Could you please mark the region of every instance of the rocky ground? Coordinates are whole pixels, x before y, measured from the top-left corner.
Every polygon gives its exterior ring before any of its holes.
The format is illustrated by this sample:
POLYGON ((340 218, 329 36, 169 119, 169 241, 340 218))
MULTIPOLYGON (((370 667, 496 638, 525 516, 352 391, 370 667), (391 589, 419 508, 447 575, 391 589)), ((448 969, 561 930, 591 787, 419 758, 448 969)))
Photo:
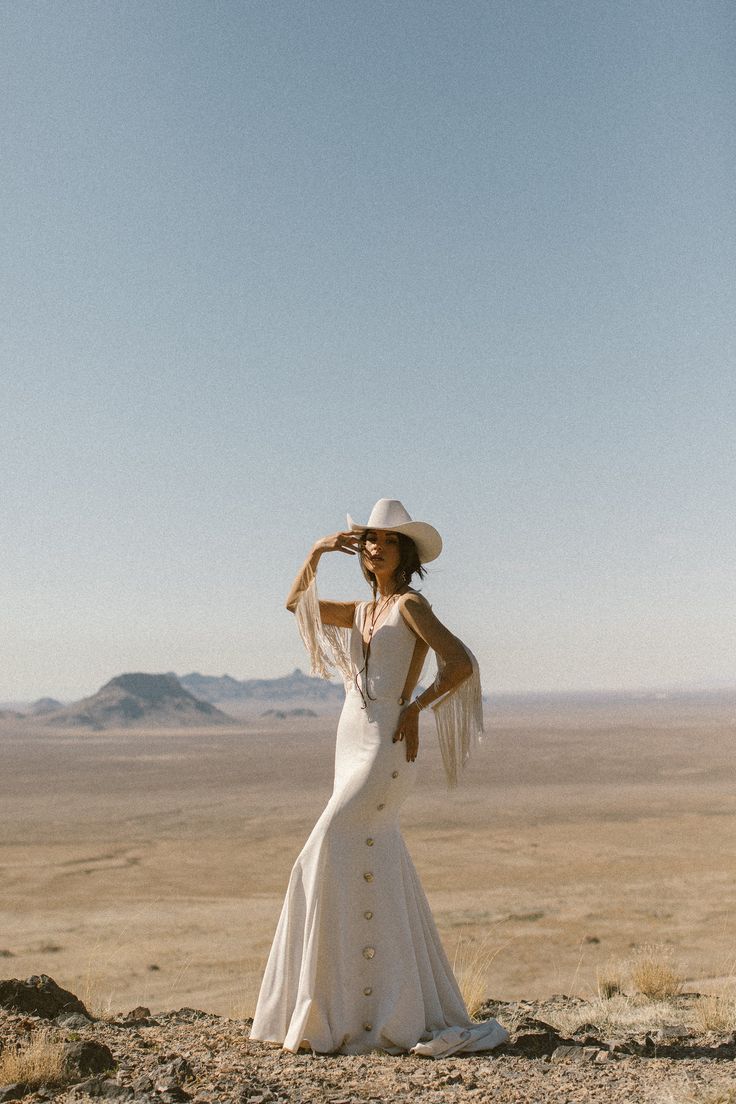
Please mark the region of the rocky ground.
POLYGON ((511 1104, 584 1104, 589 1101, 619 1104, 736 1104, 736 1032, 697 1034, 685 1026, 687 1003, 699 999, 682 995, 672 1003, 672 1023, 631 1033, 604 1027, 606 1015, 580 998, 557 996, 541 1002, 488 1002, 479 1017, 497 1016, 511 1032, 510 1043, 489 1054, 431 1060, 408 1055, 393 1057, 382 1054, 352 1057, 293 1054, 248 1040, 250 1021, 222 1017, 189 1008, 153 1013, 141 1007, 113 1019, 95 1020, 76 997, 44 975, 0 982, 0 1061, 45 1032, 63 1056, 63 1070, 54 1083, 16 1081, 0 1085, 0 1100, 83 1102, 102 1099, 139 1104, 346 1104, 403 1101, 511 1104), (598 1020, 584 1022, 590 1013, 598 1020))

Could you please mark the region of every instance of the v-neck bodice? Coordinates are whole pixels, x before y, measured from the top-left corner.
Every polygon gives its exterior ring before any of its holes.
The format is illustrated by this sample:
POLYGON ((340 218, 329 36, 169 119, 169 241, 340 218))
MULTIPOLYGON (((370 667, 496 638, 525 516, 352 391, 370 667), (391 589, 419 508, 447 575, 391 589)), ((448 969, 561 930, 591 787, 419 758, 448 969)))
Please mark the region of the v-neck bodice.
MULTIPOLYGON (((375 628, 371 640, 366 679, 365 661, 367 646, 364 636, 366 622, 372 602, 360 602, 356 606, 350 640, 350 652, 354 675, 363 694, 371 699, 399 699, 403 690, 417 641, 415 636, 402 617, 398 600, 391 606, 375 628)), ((353 689, 358 690, 353 682, 353 689)))

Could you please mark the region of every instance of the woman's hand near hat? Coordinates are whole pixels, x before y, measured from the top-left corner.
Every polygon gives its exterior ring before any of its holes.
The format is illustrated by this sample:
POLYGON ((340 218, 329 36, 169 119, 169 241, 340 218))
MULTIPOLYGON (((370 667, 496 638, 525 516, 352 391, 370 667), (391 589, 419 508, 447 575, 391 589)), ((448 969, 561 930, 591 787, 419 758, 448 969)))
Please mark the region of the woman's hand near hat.
POLYGON ((323 552, 338 551, 351 555, 355 555, 359 548, 359 544, 358 535, 352 531, 341 531, 324 537, 315 542, 313 546, 312 552, 322 554, 323 552))
MULTIPOLYGON (((295 579, 285 603, 287 609, 291 612, 295 612, 301 596, 315 579, 318 562, 323 552, 338 551, 354 556, 358 550, 359 544, 357 535, 351 531, 341 531, 322 538, 315 542, 309 555, 305 561, 295 579)), ((334 602, 319 600, 320 617, 323 623, 345 627, 351 627, 353 622, 356 602, 334 602)))

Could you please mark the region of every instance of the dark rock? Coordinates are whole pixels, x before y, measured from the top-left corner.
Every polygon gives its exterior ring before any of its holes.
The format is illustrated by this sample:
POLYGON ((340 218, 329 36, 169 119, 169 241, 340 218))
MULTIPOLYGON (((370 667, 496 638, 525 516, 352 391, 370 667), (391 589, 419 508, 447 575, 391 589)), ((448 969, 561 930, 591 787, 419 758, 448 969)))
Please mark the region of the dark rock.
POLYGON ((191 1008, 186 1006, 177 1010, 157 1013, 155 1015, 156 1020, 163 1023, 167 1022, 182 1023, 194 1023, 202 1019, 206 1019, 212 1015, 201 1010, 191 1008))
POLYGON ((560 1046, 571 1045, 571 1041, 560 1036, 554 1027, 546 1022, 530 1016, 524 1018, 515 1028, 511 1035, 510 1041, 506 1048, 513 1053, 522 1054, 528 1057, 539 1057, 543 1055, 550 1055, 560 1046))
POLYGON ((84 1004, 72 993, 60 987, 51 977, 42 974, 32 976, 25 980, 11 979, 0 981, 0 1007, 19 1012, 35 1014, 44 1018, 52 1019, 64 1012, 68 1013, 75 1012, 91 1018, 84 1004))
POLYGON ((146 1074, 140 1074, 132 1083, 132 1087, 136 1094, 148 1093, 152 1092, 154 1087, 152 1078, 146 1074))
POLYGON ((195 1075, 193 1069, 187 1060, 179 1054, 162 1064, 158 1072, 159 1079, 172 1079, 179 1082, 193 1079, 195 1075))
POLYGON ((594 1047, 586 1047, 571 1045, 559 1045, 553 1052, 550 1059, 552 1063, 556 1063, 565 1060, 576 1062, 588 1062, 594 1060, 599 1052, 598 1048, 594 1047))
POLYGON ((107 1046, 94 1040, 83 1040, 64 1044, 64 1061, 66 1069, 69 1075, 76 1079, 103 1072, 113 1069, 116 1065, 115 1059, 107 1046))
POLYGON ((91 1026, 92 1022, 86 1015, 76 1012, 64 1013, 55 1018, 58 1025, 71 1030, 77 1030, 86 1028, 91 1026))
POLYGON ((601 1049, 605 1047, 605 1044, 596 1033, 596 1035, 586 1034, 581 1038, 576 1034, 576 1043, 582 1047, 593 1047, 597 1049, 601 1049))
POLYGON ((612 1040, 606 1039, 603 1044, 610 1054, 622 1054, 627 1053, 627 1042, 623 1039, 616 1039, 612 1040))
POLYGON ((138 1006, 121 1016, 117 1017, 114 1021, 116 1026, 134 1027, 145 1026, 154 1026, 157 1022, 151 1015, 150 1009, 144 1006, 138 1006))
POLYGON ((275 1095, 267 1085, 254 1078, 246 1085, 241 1090, 238 1097, 239 1104, 270 1104, 277 1099, 275 1095))
POLYGON ((72 1091, 74 1095, 122 1101, 127 1100, 132 1100, 134 1096, 133 1090, 127 1086, 123 1086, 113 1079, 100 1076, 95 1076, 77 1084, 72 1091))
POLYGON ((674 1039, 679 1039, 688 1038, 690 1034, 689 1030, 685 1027, 681 1025, 664 1025, 655 1032, 655 1037, 658 1041, 674 1039))
POLYGON ((590 1022, 586 1022, 577 1027, 573 1033, 576 1038, 582 1036, 592 1035, 597 1037, 598 1029, 596 1024, 590 1022))
POLYGON ((0 1086, 0 1102, 13 1101, 18 1100, 25 1096, 29 1090, 27 1084, 22 1083, 13 1083, 0 1086))

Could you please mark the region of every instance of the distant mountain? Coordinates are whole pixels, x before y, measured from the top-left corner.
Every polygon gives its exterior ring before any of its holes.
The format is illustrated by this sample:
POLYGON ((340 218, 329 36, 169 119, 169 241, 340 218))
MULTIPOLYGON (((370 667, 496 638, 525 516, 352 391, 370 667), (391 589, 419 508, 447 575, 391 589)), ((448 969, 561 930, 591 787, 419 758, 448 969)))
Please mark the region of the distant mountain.
POLYGON ((0 721, 22 721, 26 719, 26 714, 15 710, 0 709, 0 721))
POLYGON ((32 715, 41 715, 53 712, 63 707, 63 703, 52 697, 42 697, 30 705, 29 713, 32 715))
POLYGON ((262 717, 272 716, 278 719, 286 719, 290 717, 317 717, 318 715, 314 710, 307 708, 296 708, 288 710, 282 710, 270 708, 261 713, 262 717))
POLYGON ((43 718, 43 724, 68 727, 88 727, 96 730, 112 727, 139 727, 149 725, 160 727, 206 726, 237 723, 208 702, 200 700, 183 687, 173 674, 126 673, 110 680, 94 695, 48 713, 43 718))
POLYGON ((311 702, 330 706, 342 703, 344 696, 343 683, 335 683, 306 675, 297 667, 291 674, 273 679, 250 679, 239 681, 226 674, 220 677, 203 675, 196 672, 178 678, 181 685, 204 701, 221 703, 274 702, 311 702))

